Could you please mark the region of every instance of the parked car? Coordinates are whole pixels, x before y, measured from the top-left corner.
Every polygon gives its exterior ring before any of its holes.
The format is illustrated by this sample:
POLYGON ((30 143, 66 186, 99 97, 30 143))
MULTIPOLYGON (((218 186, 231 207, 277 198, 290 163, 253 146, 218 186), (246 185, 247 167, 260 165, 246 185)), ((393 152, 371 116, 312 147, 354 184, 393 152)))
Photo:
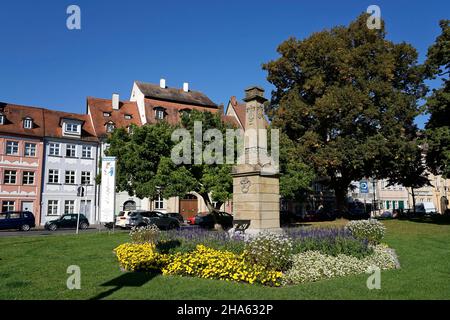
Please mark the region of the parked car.
POLYGON ((180 213, 174 212, 165 213, 168 215, 168 216, 176 219, 181 223, 179 224, 184 224, 184 218, 180 213))
MULTIPOLYGON (((221 225, 224 230, 229 229, 233 227, 233 216, 230 214, 226 212, 217 212, 217 222, 221 225)), ((214 218, 212 214, 213 213, 206 213, 208 214, 204 215, 197 216, 196 220, 196 224, 203 228, 210 228, 208 229, 214 228, 214 218)))
POLYGON ((129 223, 130 219, 130 214, 133 212, 144 211, 146 210, 131 210, 129 211, 120 211, 117 217, 116 218, 115 226, 122 228, 126 228, 129 223))
POLYGON ((420 203, 417 203, 415 206, 416 215, 423 216, 432 216, 437 214, 437 212, 436 208, 432 202, 424 202, 420 203))
POLYGON ((169 216, 163 213, 156 211, 135 211, 130 214, 129 222, 126 226, 130 228, 135 227, 147 226, 152 224, 156 225, 160 229, 175 229, 180 227, 180 222, 175 218, 169 216))
POLYGON ((14 211, 8 212, 0 213, 0 229, 17 229, 23 231, 29 231, 30 229, 35 227, 35 218, 32 212, 25 211, 14 211))
POLYGON ((68 228, 76 228, 77 226, 78 216, 79 214, 79 228, 83 230, 88 228, 89 226, 89 222, 87 218, 86 218, 84 214, 73 213, 71 214, 65 214, 63 215, 59 218, 55 220, 49 221, 45 224, 45 229, 52 231, 54 231, 58 229, 59 228, 63 229, 68 228))
POLYGON ((200 213, 199 213, 194 216, 192 216, 186 219, 186 220, 189 225, 198 225, 198 223, 202 217, 210 213, 208 212, 202 212, 200 213))

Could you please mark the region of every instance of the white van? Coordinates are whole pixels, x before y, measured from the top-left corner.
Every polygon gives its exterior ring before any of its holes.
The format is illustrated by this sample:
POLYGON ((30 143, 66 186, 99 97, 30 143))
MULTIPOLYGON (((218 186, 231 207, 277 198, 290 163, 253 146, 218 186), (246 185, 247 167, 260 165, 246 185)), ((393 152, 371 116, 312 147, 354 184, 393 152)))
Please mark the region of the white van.
POLYGON ((430 215, 437 214, 437 211, 435 206, 433 202, 422 202, 420 203, 416 203, 416 213, 427 215, 430 215))

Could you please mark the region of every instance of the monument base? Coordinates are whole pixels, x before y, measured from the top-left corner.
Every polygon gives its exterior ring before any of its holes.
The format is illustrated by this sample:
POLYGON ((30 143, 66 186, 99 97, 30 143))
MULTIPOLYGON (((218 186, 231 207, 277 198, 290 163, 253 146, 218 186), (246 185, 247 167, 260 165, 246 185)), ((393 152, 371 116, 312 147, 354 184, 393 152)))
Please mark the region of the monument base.
POLYGON ((262 231, 272 231, 277 233, 282 232, 280 225, 280 207, 279 184, 279 179, 278 175, 265 175, 265 173, 259 165, 254 165, 244 164, 235 166, 232 173, 233 179, 233 211, 235 215, 234 219, 239 220, 250 220, 250 227, 244 232, 247 234, 256 234, 262 231))

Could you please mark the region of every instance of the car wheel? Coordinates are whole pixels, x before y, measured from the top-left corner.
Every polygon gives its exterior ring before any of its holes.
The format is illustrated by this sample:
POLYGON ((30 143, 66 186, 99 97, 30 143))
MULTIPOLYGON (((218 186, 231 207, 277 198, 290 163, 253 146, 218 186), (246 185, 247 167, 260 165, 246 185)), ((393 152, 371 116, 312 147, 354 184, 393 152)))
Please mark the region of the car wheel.
POLYGON ((22 231, 29 231, 31 229, 30 226, 31 225, 25 224, 21 226, 20 229, 22 231))
POLYGON ((88 224, 86 223, 81 223, 80 225, 80 229, 85 230, 88 228, 88 224))
POLYGON ((48 227, 49 230, 51 231, 55 231, 57 228, 56 224, 50 224, 48 227))

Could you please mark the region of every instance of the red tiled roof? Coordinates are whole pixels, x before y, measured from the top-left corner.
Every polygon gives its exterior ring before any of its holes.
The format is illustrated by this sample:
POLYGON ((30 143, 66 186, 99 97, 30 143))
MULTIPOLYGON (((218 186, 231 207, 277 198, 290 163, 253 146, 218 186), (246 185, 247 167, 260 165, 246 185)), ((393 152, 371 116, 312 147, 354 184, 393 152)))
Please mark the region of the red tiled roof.
POLYGON ((157 121, 155 118, 155 108, 160 107, 164 109, 165 113, 165 119, 168 123, 173 124, 178 124, 181 120, 181 110, 196 110, 205 112, 206 111, 213 113, 219 112, 219 109, 205 107, 193 105, 180 104, 175 102, 164 101, 153 99, 145 98, 145 112, 146 118, 148 123, 156 123, 157 121))
POLYGON ((237 128, 239 128, 241 127, 238 121, 234 116, 229 116, 225 115, 223 116, 222 117, 222 121, 226 123, 230 124, 237 128))
POLYGON ((83 121, 81 135, 81 140, 90 141, 98 141, 93 128, 89 115, 83 114, 78 114, 44 109, 45 125, 45 137, 62 138, 69 138, 63 135, 63 130, 61 122, 62 118, 73 119, 83 121))
POLYGON ((87 97, 87 104, 91 115, 95 133, 97 137, 102 138, 107 136, 106 125, 109 121, 113 122, 116 128, 125 128, 132 124, 140 126, 141 122, 138 109, 136 102, 125 101, 121 101, 119 105, 119 110, 113 110, 112 105, 112 99, 104 99, 91 97, 87 97), (105 117, 103 113, 110 113, 111 117, 105 117), (125 119, 125 115, 130 115, 132 119, 125 119))
POLYGON ((235 96, 232 96, 230 100, 232 106, 239 120, 243 127, 245 127, 246 115, 246 105, 243 103, 239 103, 236 98, 235 96))
POLYGON ((7 134, 27 136, 40 138, 44 138, 44 129, 45 125, 44 118, 44 109, 42 108, 25 106, 6 103, 0 103, 0 114, 3 114, 5 117, 5 123, 2 125, 0 125, 0 133, 7 134), (33 122, 33 129, 25 129, 23 126, 23 118, 30 117, 33 122))

